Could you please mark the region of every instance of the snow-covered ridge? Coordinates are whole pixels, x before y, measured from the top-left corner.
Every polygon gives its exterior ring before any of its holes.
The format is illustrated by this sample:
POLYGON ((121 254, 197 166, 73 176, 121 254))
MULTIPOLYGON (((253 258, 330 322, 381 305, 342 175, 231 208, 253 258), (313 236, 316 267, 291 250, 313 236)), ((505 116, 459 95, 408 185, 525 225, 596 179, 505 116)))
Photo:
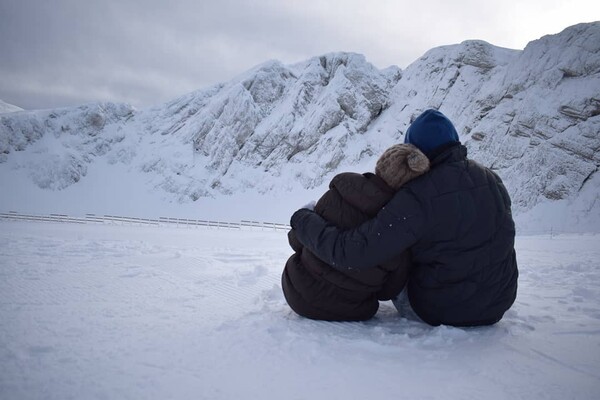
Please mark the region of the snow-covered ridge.
POLYGON ((401 140, 408 125, 420 112, 431 107, 440 109, 454 121, 471 157, 499 172, 511 193, 516 213, 534 218, 550 204, 570 223, 587 222, 589 228, 600 226, 600 176, 597 172, 600 161, 600 22, 572 26, 560 33, 532 41, 523 51, 500 48, 479 40, 432 49, 402 71, 394 66, 380 71, 358 54, 332 53, 287 66, 277 61, 266 62, 228 82, 188 94, 159 107, 137 111, 129 106, 104 103, 68 109, 12 113, 0 116, 0 170, 11 171, 14 178, 25 175, 42 188, 63 189, 86 179, 88 172, 100 164, 119 165, 138 175, 146 187, 181 203, 243 192, 274 193, 322 187, 337 171, 371 169, 382 150, 401 140))
POLYGON ((132 117, 134 110, 128 105, 108 103, 99 103, 70 108, 32 111, 0 116, 0 163, 17 160, 8 158, 16 152, 26 153, 22 163, 17 162, 12 168, 25 168, 30 178, 38 186, 43 189, 62 189, 80 181, 87 174, 87 167, 98 157, 105 156, 114 145, 124 139, 123 122, 132 117))
POLYGON ((575 25, 556 35, 550 35, 532 42, 522 51, 498 48, 481 41, 473 41, 433 49, 409 66, 392 94, 393 104, 378 122, 383 129, 394 127, 402 131, 424 108, 438 107, 456 123, 462 141, 469 147, 470 156, 497 171, 506 183, 513 200, 515 212, 523 217, 526 211, 533 225, 546 226, 585 225, 587 230, 597 230, 600 226, 600 177, 597 173, 600 159, 600 23, 575 25), (554 204, 549 211, 548 203, 554 204))
POLYGON ((0 99, 0 114, 15 112, 19 111, 23 111, 23 109, 17 106, 7 103, 0 99))

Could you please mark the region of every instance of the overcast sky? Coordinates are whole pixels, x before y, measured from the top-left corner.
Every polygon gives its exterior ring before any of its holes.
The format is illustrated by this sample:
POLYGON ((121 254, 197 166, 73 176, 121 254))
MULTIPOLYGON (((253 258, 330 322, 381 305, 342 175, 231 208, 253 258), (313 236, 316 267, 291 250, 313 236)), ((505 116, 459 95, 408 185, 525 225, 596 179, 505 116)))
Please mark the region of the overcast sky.
POLYGON ((92 101, 128 102, 139 108, 164 102, 191 91, 231 79, 241 72, 272 58, 290 64, 329 52, 344 51, 360 53, 380 69, 394 64, 404 68, 432 47, 458 43, 468 39, 481 39, 502 47, 521 49, 530 41, 547 34, 557 33, 576 23, 600 20, 600 1, 510 0, 336 0, 169 0, 0 0, 0 99, 27 109, 48 108, 80 104, 92 101))

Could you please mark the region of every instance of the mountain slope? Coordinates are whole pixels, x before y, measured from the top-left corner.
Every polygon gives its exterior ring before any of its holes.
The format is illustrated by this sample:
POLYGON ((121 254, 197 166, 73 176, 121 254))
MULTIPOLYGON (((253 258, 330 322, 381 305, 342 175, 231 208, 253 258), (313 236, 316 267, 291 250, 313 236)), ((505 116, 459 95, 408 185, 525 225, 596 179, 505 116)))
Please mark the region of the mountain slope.
POLYGON ((600 116, 600 23, 573 26, 560 33, 531 42, 523 51, 500 49, 483 42, 470 42, 434 49, 406 69, 394 92, 394 106, 388 110, 391 122, 385 121, 386 126, 395 126, 403 132, 414 117, 428 107, 439 108, 453 120, 472 157, 497 171, 507 184, 517 212, 524 212, 547 200, 574 200, 589 184, 596 194, 585 198, 586 205, 598 209, 595 203, 600 191, 598 169, 600 162, 600 116), (429 82, 424 88, 422 82, 429 82))
POLYGON ((23 111, 23 109, 19 107, 5 102, 0 99, 0 114, 15 112, 19 111, 23 111))

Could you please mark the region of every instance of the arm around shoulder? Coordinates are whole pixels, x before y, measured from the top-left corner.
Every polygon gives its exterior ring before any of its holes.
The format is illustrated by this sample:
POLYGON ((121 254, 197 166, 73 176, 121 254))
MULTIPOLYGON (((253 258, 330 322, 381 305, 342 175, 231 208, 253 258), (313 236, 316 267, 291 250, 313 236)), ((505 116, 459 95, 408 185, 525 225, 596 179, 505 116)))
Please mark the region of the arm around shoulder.
POLYGON ((353 229, 343 230, 328 222, 310 210, 302 209, 293 214, 290 223, 299 241, 321 259, 337 269, 367 269, 380 264, 396 256, 416 242, 422 230, 424 217, 421 205, 411 192, 405 191, 399 191, 385 207, 372 219, 353 229))

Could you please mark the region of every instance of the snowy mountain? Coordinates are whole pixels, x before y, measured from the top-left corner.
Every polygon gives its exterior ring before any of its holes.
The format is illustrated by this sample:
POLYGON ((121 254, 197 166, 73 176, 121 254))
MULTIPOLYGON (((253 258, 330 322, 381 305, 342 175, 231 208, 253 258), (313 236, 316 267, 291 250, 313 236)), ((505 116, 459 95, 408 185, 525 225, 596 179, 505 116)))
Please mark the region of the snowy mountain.
POLYGON ((0 114, 9 113, 18 111, 22 111, 23 109, 17 106, 7 103, 0 99, 0 114))
MULTIPOLYGON (((600 229, 600 175, 596 173, 600 164, 600 22, 578 25, 532 42, 522 51, 500 48, 479 40, 432 49, 402 71, 395 66, 380 71, 358 54, 332 53, 290 66, 271 60, 227 82, 185 95, 166 104, 139 111, 127 105, 106 103, 86 105, 74 108, 13 113, 0 115, 0 185, 12 188, 11 195, 0 195, 0 207, 11 208, 23 197, 65 201, 79 189, 103 185, 109 170, 128 172, 117 176, 123 183, 183 205, 211 197, 222 200, 246 192, 279 196, 290 191, 323 190, 332 176, 341 170, 369 170, 386 147, 403 139, 403 133, 414 118, 427 108, 438 108, 453 120, 472 158, 494 169, 505 181, 513 200, 515 213, 527 228, 600 229)), ((111 197, 128 197, 113 189, 111 197)))
POLYGON ((122 122, 133 115, 133 110, 130 106, 108 103, 93 104, 74 108, 34 111, 3 115, 0 119, 0 163, 11 165, 10 161, 15 161, 15 152, 25 161, 12 164, 12 168, 25 168, 30 178, 39 188, 59 190, 78 182, 86 175, 88 165, 93 163, 97 157, 103 156, 112 148, 114 143, 124 139, 122 122))

